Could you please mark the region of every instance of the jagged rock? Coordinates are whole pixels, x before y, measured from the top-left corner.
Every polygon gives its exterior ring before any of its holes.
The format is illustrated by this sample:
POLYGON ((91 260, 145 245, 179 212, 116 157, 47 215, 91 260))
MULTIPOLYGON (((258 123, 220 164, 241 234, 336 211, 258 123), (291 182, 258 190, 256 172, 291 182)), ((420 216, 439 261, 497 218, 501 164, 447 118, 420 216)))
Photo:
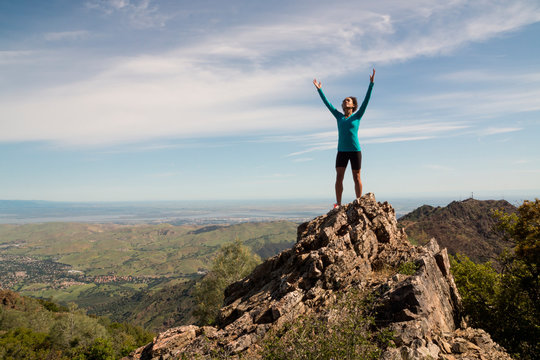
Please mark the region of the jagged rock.
POLYGON ((367 194, 349 205, 343 206, 298 227, 297 243, 290 249, 284 251, 261 264, 246 278, 229 286, 225 291, 224 307, 220 310, 217 327, 185 326, 168 330, 155 338, 153 342, 131 354, 127 359, 160 359, 177 358, 182 354, 188 357, 211 358, 217 354, 227 358, 258 358, 259 344, 270 329, 280 327, 303 314, 320 311, 334 302, 337 293, 356 288, 378 294, 379 302, 377 323, 393 330, 395 347, 387 349, 381 357, 386 359, 511 359, 484 331, 464 327, 460 312, 460 298, 451 273, 446 249, 440 250, 434 238, 424 247, 411 246, 404 231, 398 229, 394 209, 387 203, 377 203, 373 194, 367 194), (407 262, 414 264, 415 272, 411 275, 396 274, 397 266, 407 262))

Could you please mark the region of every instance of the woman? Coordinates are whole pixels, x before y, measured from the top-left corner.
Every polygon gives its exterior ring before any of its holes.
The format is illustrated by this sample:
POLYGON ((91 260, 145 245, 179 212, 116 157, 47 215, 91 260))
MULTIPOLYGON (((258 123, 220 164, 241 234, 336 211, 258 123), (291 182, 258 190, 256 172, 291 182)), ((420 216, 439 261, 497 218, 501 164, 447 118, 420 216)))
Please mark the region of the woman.
POLYGON ((321 83, 314 79, 313 82, 322 100, 327 107, 337 120, 338 132, 338 151, 336 159, 336 181, 335 185, 336 201, 334 208, 340 207, 343 190, 343 179, 348 162, 350 161, 355 185, 356 198, 361 197, 362 191, 362 186, 360 174, 362 157, 361 152, 361 148, 358 139, 358 129, 360 121, 364 113, 370 98, 374 82, 375 70, 374 68, 370 79, 370 83, 363 102, 358 111, 358 105, 356 97, 348 97, 343 100, 342 105, 343 113, 339 112, 326 98, 321 87, 321 83))

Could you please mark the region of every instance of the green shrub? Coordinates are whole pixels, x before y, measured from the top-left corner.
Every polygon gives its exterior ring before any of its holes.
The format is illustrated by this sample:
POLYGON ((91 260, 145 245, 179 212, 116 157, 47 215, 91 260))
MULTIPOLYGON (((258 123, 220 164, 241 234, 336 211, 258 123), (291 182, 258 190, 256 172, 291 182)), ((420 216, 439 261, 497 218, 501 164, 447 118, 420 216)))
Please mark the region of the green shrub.
POLYGON ((401 274, 408 275, 414 275, 418 269, 418 267, 416 263, 411 261, 407 261, 409 262, 404 262, 399 265, 397 272, 401 274))
POLYGON ((379 359, 383 350, 391 344, 392 333, 384 329, 376 329, 374 315, 374 300, 370 297, 362 297, 358 291, 352 291, 341 296, 335 304, 324 314, 314 314, 303 316, 285 325, 278 330, 270 332, 263 342, 262 357, 266 360, 310 359, 317 360, 344 359, 373 360, 379 359))
POLYGON ((260 258, 236 239, 235 242, 229 243, 221 247, 213 261, 211 271, 195 286, 194 295, 195 301, 197 305, 193 313, 198 319, 200 325, 211 325, 215 323, 219 310, 223 304, 225 288, 229 285, 240 280, 251 273, 255 266, 261 262, 260 258))
POLYGON ((33 331, 29 329, 21 328, 17 328, 8 331, 0 336, 0 359, 12 360, 19 359, 35 360, 50 359, 69 359, 67 357, 62 356, 59 352, 54 350, 51 346, 50 340, 47 334, 33 331))
POLYGON ((61 307, 49 301, 38 300, 27 297, 20 297, 20 303, 25 305, 14 309, 0 305, 0 359, 40 359, 60 359, 81 360, 98 359, 102 360, 117 359, 127 355, 133 350, 151 341, 153 335, 139 327, 127 324, 113 323, 108 318, 86 316, 85 312, 73 306, 67 308, 61 307))
POLYGON ((468 321, 471 326, 486 329, 491 329, 495 327, 498 321, 493 315, 497 307, 502 277, 493 267, 491 263, 477 264, 470 260, 467 256, 457 253, 455 257, 450 256, 451 268, 455 281, 462 299, 463 309, 464 313, 469 317, 468 321))
POLYGON ((514 215, 498 212, 494 215, 498 218, 498 229, 503 232, 506 238, 514 244, 513 250, 504 252, 499 259, 503 266, 503 272, 497 273, 490 263, 476 264, 465 256, 458 254, 455 258, 451 258, 452 272, 463 301, 464 312, 468 317, 471 325, 482 328, 490 333, 494 340, 503 346, 517 359, 528 360, 538 359, 540 352, 540 292, 539 280, 540 251, 540 200, 525 201, 514 215))

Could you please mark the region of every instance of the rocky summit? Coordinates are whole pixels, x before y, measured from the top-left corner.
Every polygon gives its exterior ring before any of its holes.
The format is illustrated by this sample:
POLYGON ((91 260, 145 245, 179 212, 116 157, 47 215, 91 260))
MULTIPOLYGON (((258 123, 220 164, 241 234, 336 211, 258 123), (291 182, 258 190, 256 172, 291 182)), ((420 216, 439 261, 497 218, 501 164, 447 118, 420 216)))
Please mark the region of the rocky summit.
POLYGON ((450 271, 450 265, 446 249, 440 249, 434 238, 426 246, 414 246, 409 243, 405 231, 398 229, 394 210, 390 204, 377 202, 373 194, 367 194, 353 202, 299 226, 296 245, 261 264, 246 278, 229 286, 225 292, 225 299, 216 327, 188 325, 170 329, 160 334, 149 344, 138 349, 125 359, 167 359, 190 358, 211 359, 217 354, 230 359, 258 359, 262 341, 271 329, 277 329, 305 314, 322 312, 335 302, 338 294, 355 290, 376 295, 378 303, 376 324, 392 329, 394 346, 385 350, 381 359, 511 359, 483 330, 468 328, 460 313, 461 300, 450 271), (411 265, 407 276, 396 271, 404 265, 411 265))

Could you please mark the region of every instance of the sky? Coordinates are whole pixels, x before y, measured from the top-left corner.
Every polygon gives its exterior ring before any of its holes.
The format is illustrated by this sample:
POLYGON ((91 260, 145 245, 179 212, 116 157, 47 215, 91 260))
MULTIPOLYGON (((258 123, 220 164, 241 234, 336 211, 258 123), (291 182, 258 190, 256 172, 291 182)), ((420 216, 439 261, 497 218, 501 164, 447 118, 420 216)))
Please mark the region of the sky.
MULTIPOLYGON (((333 199, 337 134, 336 120, 323 105, 311 80, 318 78, 329 100, 338 107, 346 96, 364 97, 373 67, 376 71, 372 97, 360 124, 359 137, 363 155, 362 176, 364 192, 374 192, 377 198, 431 196, 504 198, 509 196, 540 197, 540 2, 536 0, 495 1, 430 0, 390 1, 261 1, 55 0, 45 1, 0 0, 0 199, 71 201, 220 200, 265 199, 333 199)), ((344 202, 354 200, 354 187, 350 167, 346 170, 344 202)))

